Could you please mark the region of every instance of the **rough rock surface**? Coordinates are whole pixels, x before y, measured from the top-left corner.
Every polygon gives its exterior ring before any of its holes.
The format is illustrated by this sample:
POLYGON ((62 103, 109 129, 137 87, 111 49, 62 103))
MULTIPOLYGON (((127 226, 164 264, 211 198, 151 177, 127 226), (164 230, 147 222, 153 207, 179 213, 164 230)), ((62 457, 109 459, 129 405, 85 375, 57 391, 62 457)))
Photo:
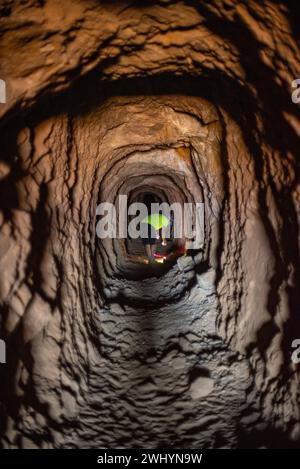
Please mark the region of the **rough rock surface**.
POLYGON ((7 85, 7 104, 0 104, 1 126, 0 172, 0 300, 1 312, 0 335, 7 343, 7 364, 1 366, 1 446, 10 448, 135 447, 298 447, 300 443, 299 367, 291 361, 291 342, 299 336, 299 153, 300 107, 291 101, 291 81, 300 77, 299 52, 299 8, 296 2, 215 0, 149 1, 43 0, 3 0, 0 7, 0 72, 7 85), (96 205, 102 201, 115 201, 120 193, 137 200, 149 189, 167 201, 196 201, 205 203, 205 242, 203 248, 170 264, 151 269, 130 253, 124 240, 99 240, 96 235, 96 205))

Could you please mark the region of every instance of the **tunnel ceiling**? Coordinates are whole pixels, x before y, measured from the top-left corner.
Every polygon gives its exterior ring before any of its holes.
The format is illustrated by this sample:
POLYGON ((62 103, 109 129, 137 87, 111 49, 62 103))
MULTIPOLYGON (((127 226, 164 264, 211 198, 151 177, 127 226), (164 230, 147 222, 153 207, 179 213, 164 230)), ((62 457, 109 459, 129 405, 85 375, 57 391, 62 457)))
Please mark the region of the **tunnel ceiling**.
POLYGON ((299 29, 300 11, 297 2, 213 0, 209 2, 69 0, 15 1, 0 2, 0 49, 1 77, 7 84, 7 101, 1 105, 0 198, 1 337, 6 341, 8 362, 1 366, 1 446, 10 448, 145 447, 215 448, 300 446, 299 368, 291 360, 291 344, 299 332, 299 162, 300 108, 291 99, 291 81, 300 77, 299 54, 299 29), (103 201, 115 203, 120 193, 138 201, 147 192, 167 202, 202 202, 204 206, 204 243, 198 250, 180 255, 164 265, 148 266, 125 239, 98 240, 96 206, 103 201))

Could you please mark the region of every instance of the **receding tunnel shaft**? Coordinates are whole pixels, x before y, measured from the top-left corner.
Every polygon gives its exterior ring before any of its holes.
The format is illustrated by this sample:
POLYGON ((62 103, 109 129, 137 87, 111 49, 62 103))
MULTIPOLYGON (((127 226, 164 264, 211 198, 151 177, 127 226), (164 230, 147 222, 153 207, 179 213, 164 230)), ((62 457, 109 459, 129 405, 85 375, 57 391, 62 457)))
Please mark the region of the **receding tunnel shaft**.
POLYGON ((284 3, 219 1, 154 2, 141 5, 122 2, 65 1, 63 5, 51 0, 21 6, 16 0, 3 12, 1 46, 7 101, 1 104, 0 211, 0 303, 1 307, 0 338, 5 341, 6 363, 1 365, 1 441, 3 447, 42 448, 160 448, 218 448, 296 446, 300 443, 298 369, 291 357, 299 329, 299 171, 297 158, 300 128, 299 105, 291 100, 291 83, 299 74, 299 39, 293 25, 298 11, 284 3), (203 209, 201 244, 188 249, 185 235, 168 241, 163 262, 149 262, 143 241, 127 236, 100 238, 97 231, 99 204, 108 203, 116 208, 116 223, 125 214, 119 199, 124 196, 129 203, 199 204, 203 209))

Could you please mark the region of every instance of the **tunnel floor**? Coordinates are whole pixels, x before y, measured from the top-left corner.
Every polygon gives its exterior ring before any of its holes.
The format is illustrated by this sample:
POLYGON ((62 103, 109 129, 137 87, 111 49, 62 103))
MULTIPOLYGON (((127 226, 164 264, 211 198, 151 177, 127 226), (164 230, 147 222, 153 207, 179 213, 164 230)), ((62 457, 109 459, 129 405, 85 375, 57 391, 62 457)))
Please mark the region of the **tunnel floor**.
POLYGON ((115 303, 108 304, 102 315, 99 356, 95 356, 89 377, 88 399, 79 412, 78 423, 68 436, 64 447, 98 448, 117 447, 125 448, 129 447, 142 448, 178 447, 189 448, 206 447, 209 441, 209 447, 234 447, 238 444, 236 440, 237 428, 242 427, 248 406, 245 392, 251 385, 249 369, 245 359, 234 352, 215 334, 215 296, 208 272, 179 304, 159 308, 139 309, 121 306, 115 303))

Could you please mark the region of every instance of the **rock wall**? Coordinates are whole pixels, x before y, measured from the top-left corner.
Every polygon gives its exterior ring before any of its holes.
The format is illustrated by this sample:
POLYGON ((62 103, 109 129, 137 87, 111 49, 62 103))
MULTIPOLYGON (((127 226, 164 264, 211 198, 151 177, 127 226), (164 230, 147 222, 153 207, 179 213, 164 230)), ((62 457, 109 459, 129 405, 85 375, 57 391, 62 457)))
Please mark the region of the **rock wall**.
POLYGON ((1 104, 0 199, 1 336, 7 344, 7 363, 1 366, 1 424, 2 446, 11 448, 134 447, 228 448, 245 447, 298 447, 300 438, 299 407, 299 369, 291 359, 291 343, 299 334, 299 160, 300 108, 291 99, 291 81, 300 76, 297 2, 215 0, 208 3, 194 0, 149 2, 56 0, 18 2, 13 0, 1 4, 1 78, 7 82, 7 104, 1 104), (115 202, 121 193, 136 201, 147 190, 170 202, 205 202, 204 246, 166 266, 148 267, 129 248, 125 240, 98 240, 96 206, 103 201, 115 202))

